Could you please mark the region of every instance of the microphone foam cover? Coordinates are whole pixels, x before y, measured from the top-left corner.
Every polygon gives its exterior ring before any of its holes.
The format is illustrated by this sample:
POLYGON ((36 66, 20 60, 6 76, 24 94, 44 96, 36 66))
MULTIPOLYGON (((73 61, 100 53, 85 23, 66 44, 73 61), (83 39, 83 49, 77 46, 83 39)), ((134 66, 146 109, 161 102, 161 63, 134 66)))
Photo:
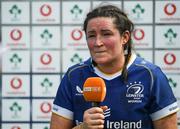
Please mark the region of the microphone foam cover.
POLYGON ((105 99, 106 93, 106 87, 105 83, 103 79, 99 77, 90 77, 89 79, 88 77, 84 84, 83 89, 83 94, 86 101, 95 102, 101 102, 105 99))

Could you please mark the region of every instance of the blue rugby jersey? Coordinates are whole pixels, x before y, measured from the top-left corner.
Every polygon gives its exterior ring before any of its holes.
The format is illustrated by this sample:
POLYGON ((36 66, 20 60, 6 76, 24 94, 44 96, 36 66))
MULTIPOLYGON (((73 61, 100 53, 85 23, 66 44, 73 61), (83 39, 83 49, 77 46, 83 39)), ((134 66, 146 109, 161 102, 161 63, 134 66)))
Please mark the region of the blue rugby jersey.
POLYGON ((104 106, 105 104, 109 108, 104 112, 105 118, 105 129, 153 129, 152 121, 160 119, 179 110, 176 99, 173 94, 166 77, 163 73, 159 67, 150 63, 139 57, 132 55, 131 60, 128 65, 128 82, 125 84, 121 78, 121 71, 115 74, 111 75, 107 75, 103 73, 96 68, 92 66, 91 58, 83 63, 70 67, 67 72, 63 78, 59 87, 57 93, 53 106, 53 112, 68 119, 73 120, 75 125, 80 124, 83 120, 83 114, 85 110, 91 108, 91 103, 85 101, 82 93, 83 85, 85 81, 88 77, 99 77, 103 78, 106 84, 107 92, 105 99, 100 105, 104 106))

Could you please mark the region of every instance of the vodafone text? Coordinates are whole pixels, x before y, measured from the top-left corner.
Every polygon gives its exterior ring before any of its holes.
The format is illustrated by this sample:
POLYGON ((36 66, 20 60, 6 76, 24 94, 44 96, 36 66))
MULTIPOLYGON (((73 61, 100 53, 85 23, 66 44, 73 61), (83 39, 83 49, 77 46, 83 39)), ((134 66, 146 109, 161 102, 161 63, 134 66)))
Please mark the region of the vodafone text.
MULTIPOLYGON (((141 129, 142 127, 142 120, 140 120, 136 122, 131 122, 133 121, 129 122, 123 121, 124 120, 118 121, 111 121, 107 120, 105 124, 106 124, 106 128, 109 129, 141 129)), ((76 120, 76 124, 79 125, 81 123, 83 122, 78 122, 80 121, 76 120)))

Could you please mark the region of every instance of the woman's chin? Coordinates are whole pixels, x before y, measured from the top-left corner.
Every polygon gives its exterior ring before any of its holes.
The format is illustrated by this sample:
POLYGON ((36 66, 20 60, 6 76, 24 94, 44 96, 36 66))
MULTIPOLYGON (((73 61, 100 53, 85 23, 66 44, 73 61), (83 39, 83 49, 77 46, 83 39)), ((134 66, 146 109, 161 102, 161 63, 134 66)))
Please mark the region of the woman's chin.
POLYGON ((94 59, 94 61, 98 64, 104 64, 108 63, 108 60, 106 59, 94 59))

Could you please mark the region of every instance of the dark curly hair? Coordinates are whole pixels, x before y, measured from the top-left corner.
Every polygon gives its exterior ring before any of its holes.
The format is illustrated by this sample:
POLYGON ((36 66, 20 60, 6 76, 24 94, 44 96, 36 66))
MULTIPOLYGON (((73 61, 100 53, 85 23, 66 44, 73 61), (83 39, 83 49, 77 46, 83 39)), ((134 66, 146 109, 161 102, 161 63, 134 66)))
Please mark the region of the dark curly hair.
MULTIPOLYGON (((87 16, 84 22, 83 29, 85 32, 86 34, 87 25, 89 21, 90 20, 97 17, 105 17, 112 18, 115 20, 113 21, 115 26, 118 30, 121 35, 123 35, 125 31, 127 31, 131 34, 134 28, 134 26, 132 22, 130 21, 125 13, 117 7, 112 5, 105 5, 96 8, 87 14, 87 16)), ((131 35, 130 38, 128 42, 124 45, 125 61, 122 72, 122 77, 125 82, 127 81, 128 72, 127 71, 127 65, 131 55, 132 51, 132 44, 131 35)), ((96 64, 97 66, 96 62, 93 62, 95 66, 96 64)))

